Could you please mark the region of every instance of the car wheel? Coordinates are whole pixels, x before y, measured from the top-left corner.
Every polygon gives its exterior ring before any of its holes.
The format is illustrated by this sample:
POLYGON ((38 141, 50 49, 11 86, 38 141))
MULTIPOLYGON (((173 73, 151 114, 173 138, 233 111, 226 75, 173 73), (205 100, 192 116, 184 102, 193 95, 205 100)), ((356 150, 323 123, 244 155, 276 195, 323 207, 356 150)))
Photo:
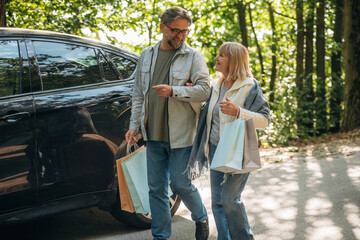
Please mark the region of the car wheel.
MULTIPOLYGON (((110 212, 114 218, 118 219, 117 220, 136 228, 138 228, 147 229, 151 227, 151 212, 147 214, 132 213, 125 211, 121 210, 121 206, 120 201, 119 194, 116 202, 113 206, 110 212)), ((173 194, 169 197, 171 216, 172 217, 174 216, 181 202, 181 200, 179 196, 173 191, 173 194)))

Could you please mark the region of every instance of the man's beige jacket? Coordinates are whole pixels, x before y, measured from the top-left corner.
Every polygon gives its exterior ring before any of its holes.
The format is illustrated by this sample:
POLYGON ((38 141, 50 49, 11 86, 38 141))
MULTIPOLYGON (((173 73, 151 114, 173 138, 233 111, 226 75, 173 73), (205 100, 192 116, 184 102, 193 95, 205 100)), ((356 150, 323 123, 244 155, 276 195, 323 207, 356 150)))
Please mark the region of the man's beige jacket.
MULTIPOLYGON (((170 144, 171 148, 181 148, 191 146, 195 135, 197 119, 195 105, 200 106, 202 102, 208 99, 210 94, 209 73, 205 60, 201 53, 191 48, 184 43, 174 56, 169 71, 169 83, 172 87, 173 93, 168 102, 168 123, 170 144), (193 87, 184 86, 187 81, 193 83, 193 87)), ((145 141, 147 141, 146 126, 148 107, 148 97, 150 82, 153 75, 159 47, 161 42, 147 48, 141 53, 137 68, 135 75, 135 80, 132 99, 132 111, 129 129, 138 131, 141 127, 141 132, 145 141)))

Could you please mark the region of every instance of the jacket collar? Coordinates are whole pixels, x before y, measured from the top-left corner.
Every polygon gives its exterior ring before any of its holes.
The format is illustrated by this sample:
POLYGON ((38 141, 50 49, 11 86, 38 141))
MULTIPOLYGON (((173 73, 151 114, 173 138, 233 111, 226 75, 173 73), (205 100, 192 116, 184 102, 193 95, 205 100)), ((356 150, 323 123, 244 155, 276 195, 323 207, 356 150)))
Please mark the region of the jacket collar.
MULTIPOLYGON (((190 51, 190 47, 184 42, 180 48, 177 52, 176 54, 185 54, 189 52, 190 51)), ((151 45, 151 50, 155 51, 156 52, 157 52, 160 46, 161 42, 160 40, 158 43, 152 46, 151 45)))
MULTIPOLYGON (((253 78, 247 77, 245 79, 241 80, 236 80, 233 85, 229 90, 229 91, 236 90, 244 86, 245 85, 254 83, 253 82, 253 78)), ((214 87, 214 91, 215 89, 218 93, 219 92, 221 85, 223 81, 224 80, 219 80, 215 83, 214 87)))

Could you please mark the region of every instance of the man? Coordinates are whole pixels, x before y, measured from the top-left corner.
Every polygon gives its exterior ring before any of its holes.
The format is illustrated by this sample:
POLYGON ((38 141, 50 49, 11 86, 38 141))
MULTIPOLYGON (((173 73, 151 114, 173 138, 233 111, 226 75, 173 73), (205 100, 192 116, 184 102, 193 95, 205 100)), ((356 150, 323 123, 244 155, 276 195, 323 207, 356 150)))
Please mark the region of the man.
POLYGON ((154 46, 149 47, 144 50, 140 57, 136 74, 132 99, 133 103, 129 129, 125 136, 127 142, 134 143, 138 140, 134 137, 141 126, 141 132, 146 143, 149 192, 150 204, 152 219, 152 234, 155 239, 169 239, 171 232, 171 218, 168 194, 168 182, 190 211, 192 219, 196 222, 196 240, 208 239, 209 229, 207 213, 198 191, 189 179, 186 172, 188 162, 195 133, 196 121, 196 112, 192 107, 194 102, 199 103, 208 99, 210 92, 208 68, 202 55, 184 43, 192 21, 187 11, 179 7, 174 7, 167 10, 162 14, 160 28, 162 35, 162 40, 154 46), (192 87, 185 86, 186 82, 193 83, 192 87))

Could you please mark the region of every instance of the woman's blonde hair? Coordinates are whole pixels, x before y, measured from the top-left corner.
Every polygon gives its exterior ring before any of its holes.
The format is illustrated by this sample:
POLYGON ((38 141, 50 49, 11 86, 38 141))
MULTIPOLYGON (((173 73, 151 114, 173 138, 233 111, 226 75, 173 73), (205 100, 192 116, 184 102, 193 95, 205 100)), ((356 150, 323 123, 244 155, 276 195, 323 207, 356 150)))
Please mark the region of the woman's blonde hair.
MULTIPOLYGON (((246 47, 239 43, 235 42, 226 42, 221 45, 219 49, 219 53, 221 53, 227 56, 229 60, 229 73, 227 77, 227 79, 233 79, 234 81, 238 80, 242 80, 246 78, 247 77, 253 77, 253 75, 250 70, 249 65, 249 55, 246 47)), ((220 79, 225 81, 223 74, 220 79)))

